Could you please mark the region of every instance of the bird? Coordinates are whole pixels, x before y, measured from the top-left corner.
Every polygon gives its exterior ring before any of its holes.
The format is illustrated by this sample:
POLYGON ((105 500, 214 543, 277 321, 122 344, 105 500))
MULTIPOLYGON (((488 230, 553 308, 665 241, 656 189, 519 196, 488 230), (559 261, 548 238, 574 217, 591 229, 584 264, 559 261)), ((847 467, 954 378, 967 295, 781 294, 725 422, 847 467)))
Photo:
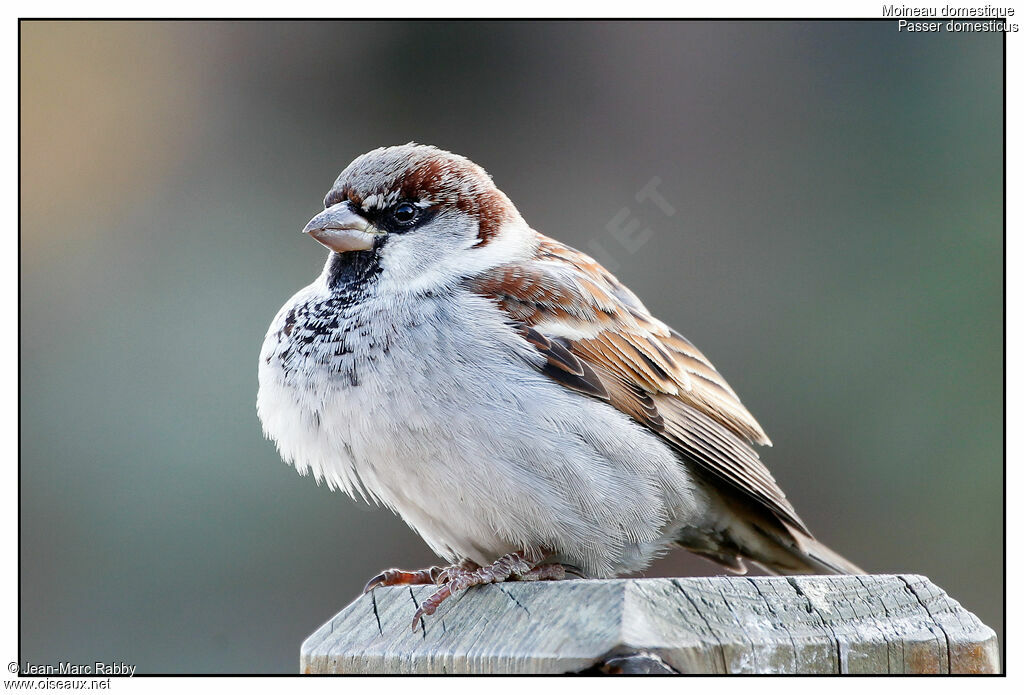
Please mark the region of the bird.
POLYGON ((774 574, 863 574, 861 569, 814 538, 753 447, 772 442, 716 368, 687 338, 652 315, 634 293, 591 257, 533 229, 483 168, 462 156, 432 146, 410 143, 374 149, 354 159, 339 175, 303 232, 329 250, 322 273, 281 307, 268 329, 259 358, 257 409, 264 433, 293 468, 355 498, 387 507, 403 519, 447 565, 417 570, 388 569, 369 581, 366 592, 385 585, 430 584, 436 587, 414 614, 413 629, 457 591, 495 582, 611 577, 638 572, 676 546, 744 574, 747 560, 774 574))

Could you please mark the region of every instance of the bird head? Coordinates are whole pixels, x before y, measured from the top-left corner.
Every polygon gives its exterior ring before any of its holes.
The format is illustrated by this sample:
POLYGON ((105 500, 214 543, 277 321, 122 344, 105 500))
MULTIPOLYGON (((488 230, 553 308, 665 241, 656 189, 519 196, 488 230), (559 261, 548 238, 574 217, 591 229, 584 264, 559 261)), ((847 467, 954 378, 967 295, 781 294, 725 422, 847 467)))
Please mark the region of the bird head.
POLYGON ((324 200, 324 210, 312 218, 303 230, 335 254, 359 256, 364 262, 375 262, 386 276, 410 289, 431 289, 488 268, 529 250, 532 234, 507 196, 501 192, 483 169, 466 158, 434 147, 412 144, 380 148, 359 156, 340 174, 324 200))

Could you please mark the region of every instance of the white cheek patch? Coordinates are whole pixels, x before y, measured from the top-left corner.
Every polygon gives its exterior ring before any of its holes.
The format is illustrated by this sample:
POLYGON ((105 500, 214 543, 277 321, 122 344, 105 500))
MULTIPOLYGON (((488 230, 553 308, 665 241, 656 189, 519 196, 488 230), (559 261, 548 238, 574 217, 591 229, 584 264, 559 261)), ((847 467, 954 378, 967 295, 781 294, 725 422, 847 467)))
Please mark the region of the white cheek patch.
POLYGON ((400 293, 414 293, 455 286, 465 278, 506 263, 527 259, 533 255, 539 243, 536 233, 521 218, 505 223, 494 237, 485 245, 479 245, 475 226, 468 217, 457 214, 403 235, 394 235, 387 241, 382 254, 382 290, 400 293))
POLYGON ((472 244, 465 253, 466 268, 473 273, 481 272, 506 263, 522 260, 532 257, 539 244, 537 233, 518 215, 515 219, 505 222, 500 228, 497 234, 486 243, 481 245, 478 239, 474 239, 472 244))
POLYGON ((403 233, 389 235, 381 252, 381 264, 383 271, 380 280, 382 293, 413 294, 454 285, 464 275, 460 269, 465 251, 460 248, 463 235, 468 235, 469 231, 451 220, 439 219, 420 228, 403 233))

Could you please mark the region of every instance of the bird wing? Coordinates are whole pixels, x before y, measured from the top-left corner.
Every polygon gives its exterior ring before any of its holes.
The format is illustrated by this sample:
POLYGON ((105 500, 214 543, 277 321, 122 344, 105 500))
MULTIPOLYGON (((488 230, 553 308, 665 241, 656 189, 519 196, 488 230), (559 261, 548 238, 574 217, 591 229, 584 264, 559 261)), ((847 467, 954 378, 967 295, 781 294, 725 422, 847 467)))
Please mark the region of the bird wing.
POLYGON ((783 522, 807 533, 806 527, 750 444, 771 444, 766 434, 712 364, 691 342, 652 316, 637 297, 592 258, 541 234, 539 247, 531 259, 498 266, 472 279, 470 289, 491 299, 521 328, 525 339, 547 359, 542 372, 564 386, 606 401, 663 438, 690 461, 775 514, 783 522))

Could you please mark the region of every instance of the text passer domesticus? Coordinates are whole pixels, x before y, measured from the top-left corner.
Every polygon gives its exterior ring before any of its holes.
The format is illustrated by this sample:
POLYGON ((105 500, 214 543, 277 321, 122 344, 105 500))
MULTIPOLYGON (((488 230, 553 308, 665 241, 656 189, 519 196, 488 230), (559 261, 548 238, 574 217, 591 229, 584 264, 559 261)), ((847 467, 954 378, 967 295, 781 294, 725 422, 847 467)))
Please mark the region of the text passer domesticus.
POLYGON ((453 591, 481 583, 580 576, 605 577, 641 570, 670 545, 678 545, 741 573, 745 557, 776 573, 861 573, 858 568, 814 539, 751 446, 770 441, 716 369, 687 339, 652 316, 638 298, 592 258, 533 230, 483 169, 465 158, 433 147, 411 144, 374 150, 355 159, 338 177, 319 212, 302 230, 331 250, 322 274, 285 304, 271 324, 261 351, 257 408, 266 434, 299 472, 394 509, 451 567, 415 571, 387 570, 367 586, 436 582, 439 590, 421 606, 414 621, 433 612, 453 591))

